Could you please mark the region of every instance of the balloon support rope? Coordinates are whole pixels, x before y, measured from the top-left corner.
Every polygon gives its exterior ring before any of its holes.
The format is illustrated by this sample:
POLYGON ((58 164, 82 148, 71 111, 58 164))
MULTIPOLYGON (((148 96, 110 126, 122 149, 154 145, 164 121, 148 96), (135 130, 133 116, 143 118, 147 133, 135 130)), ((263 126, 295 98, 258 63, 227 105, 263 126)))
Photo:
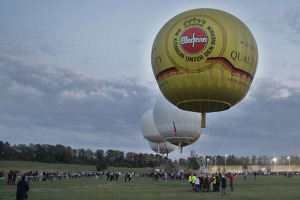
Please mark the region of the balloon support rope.
POLYGON ((201 118, 202 116, 201 121, 201 128, 206 128, 206 113, 201 113, 201 118))

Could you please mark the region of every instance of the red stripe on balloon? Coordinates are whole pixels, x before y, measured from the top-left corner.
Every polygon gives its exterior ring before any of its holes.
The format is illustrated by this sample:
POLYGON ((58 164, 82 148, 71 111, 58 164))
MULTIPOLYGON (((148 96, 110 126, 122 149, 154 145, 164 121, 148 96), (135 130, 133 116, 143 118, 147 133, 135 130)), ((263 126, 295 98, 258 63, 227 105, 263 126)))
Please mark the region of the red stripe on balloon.
MULTIPOLYGON (((230 71, 241 76, 245 77, 245 78, 250 80, 251 81, 253 80, 253 76, 249 73, 241 69, 235 67, 230 61, 223 57, 210 57, 212 58, 207 58, 207 62, 216 62, 224 64, 230 71)), ((158 80, 163 77, 172 73, 175 73, 179 71, 176 67, 171 67, 159 72, 156 76, 156 80, 158 80)))
POLYGON ((253 80, 253 76, 247 72, 241 69, 234 67, 234 66, 230 61, 223 57, 210 57, 212 58, 207 58, 207 61, 210 62, 218 62, 223 64, 231 71, 236 74, 238 74, 242 76, 251 81, 253 80))
POLYGON ((160 72, 156 75, 156 80, 158 80, 164 76, 169 74, 174 73, 179 71, 177 68, 173 67, 166 69, 160 72))

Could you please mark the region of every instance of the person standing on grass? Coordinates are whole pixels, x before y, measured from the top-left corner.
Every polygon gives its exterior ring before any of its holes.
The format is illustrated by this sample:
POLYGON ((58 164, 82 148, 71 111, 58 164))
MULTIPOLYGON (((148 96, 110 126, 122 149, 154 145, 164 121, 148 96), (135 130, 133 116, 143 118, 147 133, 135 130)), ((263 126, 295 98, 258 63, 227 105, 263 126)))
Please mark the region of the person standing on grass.
POLYGON ((202 192, 202 190, 204 179, 203 174, 201 177, 200 175, 200 179, 199 177, 200 181, 199 188, 199 192, 202 192))
POLYGON ((216 177, 216 191, 219 192, 220 186, 221 178, 220 174, 217 174, 216 177))
POLYGON ((208 174, 206 174, 206 179, 205 177, 206 183, 205 181, 206 185, 207 192, 209 192, 210 188, 210 177, 209 179, 208 174))
POLYGON ((248 173, 245 169, 244 174, 244 179, 245 181, 247 177, 247 173, 248 173))
POLYGON ((10 185, 12 184, 13 174, 13 170, 10 170, 8 174, 8 177, 7 184, 10 185))
POLYGON ((16 184, 17 176, 17 171, 15 170, 13 171, 12 180, 12 185, 15 185, 16 184))
POLYGON ((24 200, 28 198, 29 187, 29 183, 25 180, 26 176, 24 175, 22 175, 22 177, 20 181, 18 182, 17 187, 16 196, 16 200, 24 200))
POLYGON ((226 180, 225 175, 222 175, 221 183, 222 189, 222 191, 221 196, 225 196, 226 186, 226 180))
POLYGON ((192 178, 192 188, 194 192, 195 190, 195 183, 197 178, 195 174, 193 174, 191 180, 192 178))
POLYGON ((107 173, 106 171, 107 181, 109 181, 110 175, 110 171, 108 171, 107 173))
POLYGON ((214 175, 212 180, 213 186, 213 190, 214 192, 217 191, 216 188, 216 176, 214 175))
POLYGON ((231 191, 235 190, 233 188, 233 184, 234 176, 231 172, 229 178, 230 179, 230 183, 231 191))
POLYGON ((192 175, 191 172, 188 178, 188 181, 192 187, 193 189, 192 179, 192 175))
POLYGON ((195 186, 195 192, 199 192, 200 190, 200 180, 198 176, 196 177, 195 186))

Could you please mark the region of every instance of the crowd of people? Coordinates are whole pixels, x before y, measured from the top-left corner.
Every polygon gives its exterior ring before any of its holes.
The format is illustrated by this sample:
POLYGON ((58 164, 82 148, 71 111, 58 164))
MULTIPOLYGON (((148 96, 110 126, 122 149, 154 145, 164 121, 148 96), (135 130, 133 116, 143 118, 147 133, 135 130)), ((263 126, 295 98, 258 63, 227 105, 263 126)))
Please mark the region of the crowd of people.
MULTIPOLYGON (((18 177, 24 175, 26 178, 27 182, 38 181, 45 181, 58 180, 74 178, 83 177, 99 176, 104 172, 92 171, 72 171, 68 172, 52 171, 36 171, 38 170, 25 171, 21 173, 17 170, 10 170, 7 174, 7 184, 10 185, 15 185, 18 181, 18 177)), ((4 170, 0 172, 1 172, 0 177, 6 178, 4 176, 4 170)))
POLYGON ((188 178, 188 173, 178 172, 169 173, 157 171, 152 172, 140 173, 139 177, 149 177, 153 179, 153 181, 158 181, 159 179, 164 180, 183 180, 188 178))
MULTIPOLYGON (((19 172, 18 170, 10 170, 7 175, 8 179, 7 177, 7 184, 10 185, 14 185, 16 184, 18 180, 19 172)), ((3 172, 4 174, 4 169, 3 172)))
MULTIPOLYGON (((36 171, 38 170, 27 171, 20 173, 19 170, 10 170, 7 174, 7 185, 17 185, 16 194, 16 200, 24 200, 28 198, 29 187, 29 183, 33 181, 43 181, 58 180, 74 178, 82 177, 101 176, 105 173, 104 172, 92 171, 78 171, 64 172, 36 171), (19 181, 18 179, 21 175, 21 179, 19 181)), ((1 172, 0 170, 0 178, 5 179, 5 173, 3 169, 1 172)))
MULTIPOLYGON (((88 177, 95 176, 97 179, 106 176, 106 181, 118 181, 121 175, 125 178, 125 182, 130 182, 135 174, 134 172, 130 173, 126 173, 106 171, 76 171, 64 172, 36 171, 26 171, 20 174, 19 170, 10 170, 7 174, 7 185, 17 185, 17 191, 16 193, 17 199, 20 199, 28 197, 29 185, 30 181, 43 181, 58 180, 75 178, 82 177, 88 177)), ((219 173, 207 174, 185 173, 181 172, 175 173, 168 173, 157 171, 146 173, 140 173, 139 176, 143 178, 147 177, 153 179, 153 181, 160 181, 158 180, 167 181, 172 180, 179 181, 183 181, 188 180, 192 188, 192 192, 220 192, 222 196, 226 196, 226 189, 228 182, 230 187, 230 191, 234 191, 234 185, 233 187, 234 177, 238 175, 244 176, 244 180, 246 180, 248 175, 254 175, 254 179, 256 180, 257 173, 251 174, 245 172, 240 174, 234 173, 225 173, 227 174, 219 173)), ((0 172, 0 178, 4 178, 4 170, 0 172)), ((289 172, 284 176, 292 177, 289 172)))
POLYGON ((197 192, 211 192, 209 191, 216 192, 220 192, 221 189, 221 195, 225 197, 226 192, 227 180, 227 178, 229 178, 230 184, 230 190, 233 191, 233 187, 234 175, 233 173, 224 174, 220 173, 211 174, 211 176, 210 177, 208 173, 199 175, 193 174, 191 173, 188 178, 188 180, 192 187, 192 191, 197 192))

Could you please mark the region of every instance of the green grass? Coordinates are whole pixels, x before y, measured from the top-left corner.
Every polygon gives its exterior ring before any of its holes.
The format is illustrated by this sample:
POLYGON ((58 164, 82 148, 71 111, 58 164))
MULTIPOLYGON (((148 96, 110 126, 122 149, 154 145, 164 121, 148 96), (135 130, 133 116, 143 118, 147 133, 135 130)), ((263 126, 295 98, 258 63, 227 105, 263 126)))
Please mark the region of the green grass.
MULTIPOLYGON (((216 199, 247 200, 264 199, 281 200, 300 199, 300 192, 299 188, 300 182, 300 176, 296 176, 289 178, 282 176, 258 176, 256 181, 254 177, 248 176, 246 181, 242 176, 236 177, 234 181, 234 192, 230 192, 227 186, 226 196, 222 197, 220 193, 211 192, 209 193, 204 192, 200 193, 192 192, 191 187, 187 181, 165 181, 153 182, 151 178, 133 177, 131 182, 124 182, 124 176, 121 176, 119 181, 106 181, 106 177, 97 179, 93 177, 77 178, 73 179, 42 182, 30 182, 30 188, 29 199, 36 200, 46 200, 50 199, 63 200, 86 199, 90 200, 99 199, 111 200, 115 199, 122 200, 122 199, 135 200, 170 199, 175 200, 196 199, 208 199, 212 200, 216 199)), ((6 183, 3 179, 0 183, 0 200, 10 200, 15 199, 16 186, 8 185, 4 184, 6 183)))

